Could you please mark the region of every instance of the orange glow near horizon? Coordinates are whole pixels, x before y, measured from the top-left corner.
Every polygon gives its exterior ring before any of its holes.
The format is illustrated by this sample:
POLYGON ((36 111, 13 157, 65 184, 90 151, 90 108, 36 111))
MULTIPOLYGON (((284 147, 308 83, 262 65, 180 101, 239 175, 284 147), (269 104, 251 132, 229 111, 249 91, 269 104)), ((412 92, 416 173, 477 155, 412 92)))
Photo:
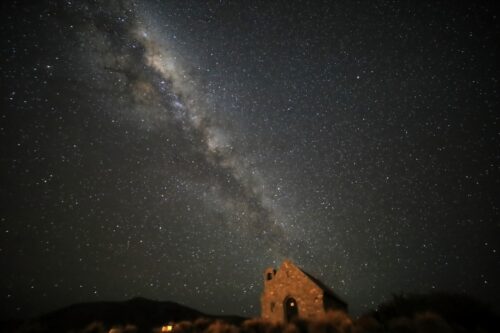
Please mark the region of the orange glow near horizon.
POLYGON ((162 326, 161 332, 171 332, 173 329, 173 325, 171 324, 167 324, 169 325, 162 326))

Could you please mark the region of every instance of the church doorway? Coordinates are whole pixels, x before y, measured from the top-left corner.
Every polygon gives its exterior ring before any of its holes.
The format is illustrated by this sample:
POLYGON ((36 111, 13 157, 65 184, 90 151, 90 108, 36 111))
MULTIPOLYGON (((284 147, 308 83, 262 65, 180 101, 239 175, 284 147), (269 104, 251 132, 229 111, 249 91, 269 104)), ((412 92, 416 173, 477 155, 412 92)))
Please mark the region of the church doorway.
POLYGON ((290 321, 297 317, 298 317, 298 307, 297 303, 295 299, 291 297, 285 298, 284 307, 285 321, 290 321))

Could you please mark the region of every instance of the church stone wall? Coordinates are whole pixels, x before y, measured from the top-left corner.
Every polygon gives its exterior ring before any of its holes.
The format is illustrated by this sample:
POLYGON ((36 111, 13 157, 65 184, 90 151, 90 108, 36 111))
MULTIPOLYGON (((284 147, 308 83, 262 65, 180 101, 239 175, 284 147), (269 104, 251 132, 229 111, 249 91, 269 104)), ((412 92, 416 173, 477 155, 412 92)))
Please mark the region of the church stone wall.
POLYGON ((287 298, 292 297, 296 300, 298 308, 298 316, 305 318, 312 318, 325 312, 324 307, 323 298, 324 292, 299 269, 290 262, 286 260, 278 271, 270 268, 265 271, 264 278, 264 291, 261 297, 261 302, 262 318, 276 322, 285 320, 284 305, 287 298))

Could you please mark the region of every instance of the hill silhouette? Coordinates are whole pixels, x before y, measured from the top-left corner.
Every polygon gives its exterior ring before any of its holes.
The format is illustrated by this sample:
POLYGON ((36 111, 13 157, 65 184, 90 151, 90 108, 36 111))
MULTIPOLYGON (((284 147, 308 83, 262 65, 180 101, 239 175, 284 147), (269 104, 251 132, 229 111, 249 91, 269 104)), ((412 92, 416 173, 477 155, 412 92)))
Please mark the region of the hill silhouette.
POLYGON ((91 331, 109 330, 113 327, 135 327, 134 332, 148 332, 169 322, 194 321, 200 318, 206 318, 210 320, 217 320, 237 325, 246 318, 235 316, 212 316, 174 302, 149 300, 145 298, 138 297, 127 301, 117 302, 99 302, 79 303, 57 310, 27 321, 4 322, 0 327, 0 331, 17 333, 23 332, 46 333, 91 331))
POLYGON ((417 327, 420 325, 432 324, 436 331, 449 332, 496 332, 500 327, 500 317, 493 311, 491 307, 465 294, 451 294, 438 292, 427 294, 416 294, 394 295, 392 300, 380 304, 376 311, 370 314, 382 327, 391 328, 396 332, 398 327, 417 327))
POLYGON ((441 333, 452 333, 475 332, 479 333, 498 332, 500 325, 500 317, 487 305, 469 296, 460 294, 432 293, 430 294, 416 294, 396 295, 390 300, 379 305, 377 309, 367 313, 358 318, 353 318, 343 311, 328 312, 321 316, 311 319, 298 318, 288 323, 274 323, 258 318, 247 319, 236 316, 217 316, 209 315, 173 302, 162 302, 139 298, 121 302, 99 302, 75 304, 28 321, 4 323, 0 328, 1 333, 44 333, 48 332, 99 333, 123 333, 160 332, 162 325, 171 322, 175 323, 172 333, 331 333, 399 332, 416 333, 430 332, 441 333))

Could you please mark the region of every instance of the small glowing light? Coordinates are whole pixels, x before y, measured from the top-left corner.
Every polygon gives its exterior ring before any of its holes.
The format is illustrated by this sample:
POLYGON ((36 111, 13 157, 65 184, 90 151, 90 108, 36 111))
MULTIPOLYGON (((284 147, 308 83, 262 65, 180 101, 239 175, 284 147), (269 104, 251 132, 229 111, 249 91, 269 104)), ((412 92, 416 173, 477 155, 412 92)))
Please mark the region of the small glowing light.
POLYGON ((290 306, 294 307, 292 306, 295 306, 295 304, 296 303, 292 302, 291 301, 290 306))
POLYGON ((162 326, 161 332, 171 332, 173 329, 173 325, 171 324, 167 324, 169 325, 162 326))

